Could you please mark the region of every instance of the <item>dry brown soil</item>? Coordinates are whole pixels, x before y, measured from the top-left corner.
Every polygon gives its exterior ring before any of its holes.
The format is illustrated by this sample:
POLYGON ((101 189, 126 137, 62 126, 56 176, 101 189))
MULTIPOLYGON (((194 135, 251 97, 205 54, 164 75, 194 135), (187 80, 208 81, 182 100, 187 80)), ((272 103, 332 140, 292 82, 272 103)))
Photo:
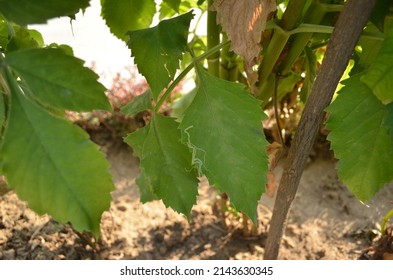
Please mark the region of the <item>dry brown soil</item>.
MULTIPOLYGON (((102 235, 94 251, 86 240, 72 230, 71 226, 58 224, 47 216, 38 216, 27 207, 12 191, 0 197, 0 259, 262 259, 264 251, 264 244, 274 199, 263 196, 259 206, 259 224, 255 236, 244 237, 242 233, 240 220, 229 212, 224 226, 222 214, 218 209, 217 193, 213 188, 208 186, 204 179, 201 183, 198 204, 193 208, 190 222, 183 216, 165 208, 161 201, 140 204, 135 178, 139 172, 137 159, 132 156, 132 152, 122 144, 102 140, 103 148, 110 162, 116 186, 110 211, 103 214, 102 222, 102 235)), ((333 160, 317 157, 309 162, 301 181, 298 194, 293 205, 279 256, 280 259, 356 259, 369 257, 366 252, 383 216, 392 208, 393 194, 393 185, 386 187, 366 206, 357 201, 343 184, 338 181, 333 160)), ((279 166, 276 171, 278 177, 281 171, 279 166)))

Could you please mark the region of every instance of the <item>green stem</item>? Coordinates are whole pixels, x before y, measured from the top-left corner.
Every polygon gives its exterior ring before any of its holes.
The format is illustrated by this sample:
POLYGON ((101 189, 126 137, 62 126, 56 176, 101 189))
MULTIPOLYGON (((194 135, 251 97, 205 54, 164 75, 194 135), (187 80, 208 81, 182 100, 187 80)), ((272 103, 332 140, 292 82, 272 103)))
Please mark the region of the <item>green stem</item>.
MULTIPOLYGON (((280 66, 280 73, 284 76, 288 74, 292 66, 298 58, 309 41, 313 35, 313 31, 315 32, 315 30, 310 30, 311 32, 307 33, 303 33, 295 35, 293 39, 291 39, 291 47, 288 53, 286 58, 280 66)), ((326 4, 322 4, 318 1, 314 1, 310 6, 304 18, 303 22, 310 24, 319 24, 325 16, 326 12, 326 4)))
POLYGON ((288 2, 288 4, 285 12, 282 18, 280 25, 284 30, 291 30, 297 25, 300 20, 303 10, 307 1, 308 0, 293 0, 288 2))
MULTIPOLYGON (((220 78, 226 80, 232 81, 236 81, 237 79, 238 69, 236 60, 237 56, 234 52, 230 51, 230 46, 228 43, 228 45, 223 48, 222 48, 220 56, 220 78)), ((222 41, 225 42, 230 41, 225 33, 223 33, 223 37, 222 41)))
POLYGON ((289 36, 284 30, 280 29, 280 30, 276 29, 274 34, 267 48, 266 54, 264 55, 264 59, 262 62, 261 66, 258 71, 259 80, 257 84, 258 90, 256 97, 261 99, 263 95, 263 88, 265 84, 273 70, 289 38, 289 36))
POLYGON ((156 112, 158 112, 169 95, 180 81, 192 70, 195 64, 196 63, 201 61, 205 59, 211 55, 217 52, 222 48, 228 45, 229 45, 230 41, 229 41, 222 43, 215 46, 196 58, 194 58, 193 63, 192 63, 185 68, 166 90, 162 96, 157 103, 154 110, 156 112))
POLYGON ((391 210, 390 210, 384 218, 381 224, 381 231, 383 236, 386 235, 386 225, 389 220, 393 217, 393 209, 391 210))
POLYGON ((276 28, 271 40, 267 48, 266 54, 264 55, 264 59, 258 71, 259 80, 257 84, 258 92, 256 93, 256 97, 262 99, 266 99, 268 98, 263 98, 264 92, 263 88, 267 88, 265 84, 269 78, 279 58, 287 43, 290 36, 286 31, 292 30, 298 23, 300 19, 303 12, 304 7, 307 1, 305 0, 291 0, 288 4, 280 24, 281 28, 276 28))
MULTIPOLYGON (((216 17, 217 13, 209 8, 207 14, 207 48, 210 49, 219 44, 220 42, 220 30, 218 24, 217 26, 216 17)), ((219 51, 215 53, 208 57, 208 72, 214 76, 219 77, 220 63, 219 59, 220 55, 219 51)), ((208 7, 211 7, 213 0, 208 0, 208 7)))

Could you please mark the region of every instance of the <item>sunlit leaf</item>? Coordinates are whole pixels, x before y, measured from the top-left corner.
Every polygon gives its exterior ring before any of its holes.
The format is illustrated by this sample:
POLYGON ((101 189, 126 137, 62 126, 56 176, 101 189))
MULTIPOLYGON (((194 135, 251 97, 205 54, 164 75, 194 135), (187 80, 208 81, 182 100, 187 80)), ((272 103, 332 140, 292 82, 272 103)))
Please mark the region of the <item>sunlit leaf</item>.
POLYGON ((192 159, 191 155, 186 146, 180 143, 180 132, 177 127, 178 125, 172 118, 166 117, 158 114, 154 114, 149 124, 145 127, 133 133, 129 134, 125 141, 132 147, 136 154, 141 160, 140 164, 143 173, 139 176, 138 181, 140 184, 141 192, 146 200, 153 199, 155 196, 161 199, 167 207, 170 207, 177 211, 189 217, 192 206, 196 203, 196 199, 198 182, 191 166, 192 159))
POLYGON ((125 41, 129 38, 126 35, 129 30, 133 30, 147 28, 152 23, 153 17, 156 11, 156 5, 154 0, 142 0, 144 1, 136 0, 101 0, 102 10, 102 16, 106 22, 112 33, 119 38, 125 41))
POLYGON ((366 85, 361 82, 358 74, 345 81, 343 88, 334 102, 326 110, 331 114, 327 122, 327 127, 330 131, 328 138, 336 157, 339 161, 337 166, 339 177, 349 188, 356 197, 362 201, 369 200, 386 184, 393 180, 393 142, 393 138, 388 133, 388 128, 383 124, 392 107, 383 105, 366 85))
POLYGON ((377 97, 381 100, 383 104, 387 104, 393 102, 393 27, 391 27, 387 34, 385 39, 374 62, 363 76, 361 80, 369 86, 377 97))
POLYGON ((94 109, 112 110, 105 94, 105 87, 97 81, 98 75, 88 68, 83 66, 83 61, 67 54, 60 49, 28 49, 23 51, 13 52, 8 54, 5 59, 6 63, 13 68, 27 85, 32 94, 43 103, 57 108, 75 111, 90 111, 94 109))
POLYGON ((89 136, 80 128, 72 125, 68 121, 50 114, 32 101, 25 97, 17 87, 11 85, 11 104, 8 122, 0 152, 3 172, 9 184, 16 192, 21 199, 27 201, 30 208, 40 214, 48 213, 56 220, 62 223, 71 222, 74 228, 80 231, 91 231, 98 237, 101 214, 109 208, 111 197, 110 193, 114 188, 109 171, 109 167, 102 153, 99 152, 98 147, 89 140, 89 136))
POLYGON ((21 25, 25 25, 37 23, 45 23, 49 19, 62 16, 67 16, 71 14, 74 14, 80 10, 85 8, 89 6, 89 0, 66 0, 68 1, 60 0, 11 0, 13 1, 5 0, 0 0, 0 11, 8 20, 12 21, 21 25))
POLYGON ((258 201, 264 190, 266 182, 266 175, 268 168, 268 158, 266 154, 266 142, 261 122, 266 117, 260 107, 260 102, 254 98, 239 84, 219 79, 210 75, 198 66, 199 82, 196 95, 191 104, 187 109, 180 125, 183 141, 189 148, 193 155, 193 163, 200 174, 205 174, 210 183, 229 195, 230 200, 237 209, 244 212, 256 222, 256 209, 258 201))
POLYGON ((163 89, 167 87, 169 83, 173 79, 180 62, 186 49, 187 43, 187 39, 190 22, 193 17, 192 11, 169 20, 163 20, 155 27, 142 30, 129 31, 130 39, 128 43, 134 57, 140 73, 145 76, 150 87, 155 101, 163 89))

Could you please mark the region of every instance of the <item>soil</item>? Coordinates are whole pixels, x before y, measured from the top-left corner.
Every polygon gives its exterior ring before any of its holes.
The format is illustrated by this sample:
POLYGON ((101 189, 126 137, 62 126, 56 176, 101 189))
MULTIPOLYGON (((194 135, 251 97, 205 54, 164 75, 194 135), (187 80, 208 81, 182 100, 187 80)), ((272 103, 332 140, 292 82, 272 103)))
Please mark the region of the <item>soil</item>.
MULTIPOLYGON (((75 232, 69 225, 59 224, 46 215, 38 216, 11 191, 0 197, 0 259, 191 259, 262 259, 266 237, 274 199, 263 195, 259 205, 259 225, 245 233, 242 227, 242 217, 229 210, 222 212, 219 206, 222 200, 215 190, 207 184, 206 180, 201 179, 198 204, 193 208, 190 221, 170 209, 166 209, 160 200, 143 204, 139 200, 139 193, 135 180, 139 171, 138 162, 129 148, 119 143, 101 138, 96 141, 100 143, 110 162, 116 186, 110 210, 102 215, 102 234, 93 249, 90 235, 75 232)), ((334 160, 316 155, 309 163, 303 175, 297 196, 293 205, 279 255, 279 259, 363 259, 372 258, 379 245, 375 247, 378 237, 379 223, 387 212, 393 207, 393 185, 385 187, 367 206, 360 203, 337 178, 334 160)), ((392 237, 381 253, 380 256, 392 256, 392 237)), ((278 166, 275 171, 276 177, 280 176, 282 167, 278 166)))

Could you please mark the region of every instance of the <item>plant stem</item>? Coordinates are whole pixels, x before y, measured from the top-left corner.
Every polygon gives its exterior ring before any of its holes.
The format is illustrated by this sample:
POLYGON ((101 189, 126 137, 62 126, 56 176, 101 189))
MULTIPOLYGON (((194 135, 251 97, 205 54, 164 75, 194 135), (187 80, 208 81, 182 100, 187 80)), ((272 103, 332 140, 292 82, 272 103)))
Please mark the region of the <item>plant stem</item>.
MULTIPOLYGON (((218 24, 217 26, 216 17, 217 13, 216 12, 211 10, 212 9, 208 9, 207 14, 207 48, 210 49, 219 44, 220 42, 220 30, 218 24)), ((220 52, 216 52, 214 53, 208 57, 208 72, 212 75, 218 77, 219 77, 220 63, 219 59, 220 57, 220 52)), ((208 0, 208 7, 211 7, 213 0, 208 0)))
POLYGON ((389 211, 384 218, 381 224, 381 231, 383 236, 387 235, 386 234, 386 225, 389 220, 393 217, 393 209, 389 211))
POLYGON ((307 1, 308 0, 290 0, 288 4, 285 12, 282 18, 280 25, 284 30, 292 30, 299 22, 304 8, 307 1))
POLYGON ((180 81, 193 69, 195 63, 199 62, 213 54, 217 52, 222 48, 230 44, 230 40, 226 42, 222 43, 215 46, 207 51, 201 55, 193 59, 193 63, 192 63, 185 68, 179 75, 170 85, 166 90, 162 96, 157 103, 154 110, 156 112, 158 112, 169 95, 180 81))
MULTIPOLYGON (((291 39, 291 47, 288 53, 286 58, 280 66, 280 74, 284 76, 288 74, 292 66, 298 58, 307 44, 311 38, 314 32, 318 32, 321 30, 315 31, 317 30, 309 30, 309 33, 303 33, 295 35, 293 39, 291 39)), ((326 12, 325 8, 326 4, 322 4, 317 1, 313 1, 308 10, 304 18, 303 22, 311 24, 319 24, 325 16, 326 12)))
POLYGON ((281 28, 276 29, 269 44, 265 55, 261 65, 258 71, 259 80, 257 84, 258 90, 256 94, 256 97, 263 100, 267 100, 269 98, 263 96, 265 93, 264 88, 266 88, 266 83, 274 68, 279 58, 287 43, 290 36, 286 31, 292 30, 300 20, 303 10, 307 0, 291 0, 288 4, 280 24, 281 28))
POLYGON ((324 116, 324 110, 330 103, 338 83, 352 55, 355 46, 367 21, 376 0, 349 0, 341 13, 329 42, 321 67, 313 86, 302 115, 288 154, 288 156, 278 190, 265 249, 264 259, 277 259, 280 245, 289 211, 296 194, 301 176, 310 151, 314 143, 316 135, 324 116))

